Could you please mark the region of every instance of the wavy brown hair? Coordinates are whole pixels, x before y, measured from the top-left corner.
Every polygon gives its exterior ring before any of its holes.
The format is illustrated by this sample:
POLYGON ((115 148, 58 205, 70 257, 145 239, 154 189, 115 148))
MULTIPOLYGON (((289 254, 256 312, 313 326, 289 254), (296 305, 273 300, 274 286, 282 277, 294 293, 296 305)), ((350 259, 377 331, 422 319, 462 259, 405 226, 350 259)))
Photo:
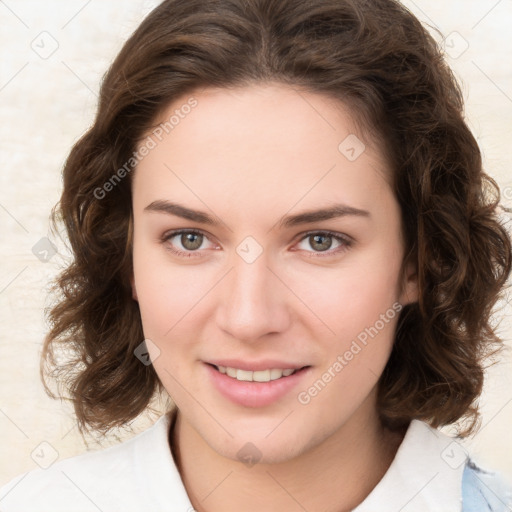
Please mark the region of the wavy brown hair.
POLYGON ((465 420, 472 431, 478 418, 477 400, 483 385, 485 359, 499 350, 501 341, 491 323, 491 313, 505 286, 511 268, 511 240, 498 215, 500 195, 497 184, 483 171, 479 147, 464 120, 461 90, 433 37, 408 10, 395 0, 166 0, 151 12, 125 44, 102 81, 97 115, 91 128, 73 147, 63 170, 64 187, 60 201, 52 211, 53 227, 63 221, 74 257, 54 283, 60 297, 48 313, 51 329, 45 339, 40 370, 47 392, 54 396, 46 379, 53 376, 73 402, 80 430, 105 432, 134 420, 163 388, 152 366, 145 366, 133 354, 144 338, 138 303, 131 297, 132 255, 131 168, 106 194, 104 184, 131 159, 138 143, 169 104, 177 97, 203 87, 236 87, 276 82, 338 99, 379 142, 392 165, 392 187, 400 206, 405 245, 402 274, 408 261, 416 264, 420 299, 401 310, 392 353, 379 382, 378 406, 382 420, 390 427, 404 425, 414 418, 439 426, 465 420))

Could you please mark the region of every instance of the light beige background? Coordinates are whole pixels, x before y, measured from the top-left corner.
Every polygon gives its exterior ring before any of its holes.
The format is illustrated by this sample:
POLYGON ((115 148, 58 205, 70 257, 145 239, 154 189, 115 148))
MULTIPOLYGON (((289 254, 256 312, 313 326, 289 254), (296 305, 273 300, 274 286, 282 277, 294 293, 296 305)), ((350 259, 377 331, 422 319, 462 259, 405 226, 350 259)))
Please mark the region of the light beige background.
MULTIPOLYGON (((156 2, 139 0, 45 0, 0 0, 0 238, 1 242, 0 299, 0 486, 21 472, 37 467, 37 453, 47 462, 54 457, 63 458, 83 452, 86 448, 74 425, 70 405, 51 400, 44 394, 38 372, 39 351, 46 328, 43 315, 50 281, 70 258, 59 242, 58 253, 45 263, 33 255, 32 248, 41 238, 49 236, 48 218, 51 207, 57 202, 61 189, 60 172, 70 147, 93 121, 99 84, 102 76, 125 40, 156 2)), ((505 203, 512 207, 511 138, 512 95, 512 0, 406 0, 405 4, 421 19, 442 32, 447 44, 448 61, 463 84, 468 120, 483 150, 486 169, 503 186, 505 203)), ((476 437, 463 443, 477 461, 504 472, 512 479, 512 357, 508 357, 490 370, 481 404, 483 413, 482 429, 476 437)), ((511 347, 510 305, 504 306, 496 317, 501 323, 500 331, 511 347)), ((154 415, 133 423, 138 432, 154 421, 154 415)), ((104 447, 132 434, 121 433, 105 440, 104 447)), ((90 440, 89 450, 99 446, 90 440)))

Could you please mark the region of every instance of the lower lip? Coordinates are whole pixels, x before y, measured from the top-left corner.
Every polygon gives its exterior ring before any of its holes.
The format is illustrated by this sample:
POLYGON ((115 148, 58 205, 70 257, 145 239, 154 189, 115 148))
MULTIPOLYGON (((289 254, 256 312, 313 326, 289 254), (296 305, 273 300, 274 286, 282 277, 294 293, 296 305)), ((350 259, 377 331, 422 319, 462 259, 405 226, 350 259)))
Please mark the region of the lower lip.
POLYGON ((302 368, 289 376, 267 382, 240 381, 236 379, 223 374, 210 364, 205 364, 206 368, 215 387, 221 394, 233 402, 242 406, 255 408, 270 405, 291 392, 304 377, 311 367, 302 368))

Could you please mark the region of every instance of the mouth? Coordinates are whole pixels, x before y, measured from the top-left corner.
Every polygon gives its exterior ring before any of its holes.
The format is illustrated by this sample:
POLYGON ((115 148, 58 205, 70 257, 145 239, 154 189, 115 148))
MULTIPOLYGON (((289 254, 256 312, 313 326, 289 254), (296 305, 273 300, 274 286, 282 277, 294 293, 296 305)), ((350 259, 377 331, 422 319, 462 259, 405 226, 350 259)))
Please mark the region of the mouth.
POLYGON ((264 383, 283 379, 291 376, 309 367, 310 366, 305 366, 298 368, 271 368, 260 370, 254 370, 254 371, 237 368, 226 366, 207 363, 208 365, 212 367, 218 372, 238 381, 264 383))
MULTIPOLYGON (((301 366, 283 362, 273 361, 254 363, 239 360, 230 362, 230 366, 222 365, 219 360, 215 363, 204 363, 204 367, 207 371, 213 389, 230 402, 243 407, 254 408, 266 407, 283 400, 293 400, 295 390, 305 387, 305 382, 312 370, 312 366, 301 366), (237 368, 237 366, 244 366, 244 368, 237 368)), ((222 361, 225 365, 229 361, 222 361)))

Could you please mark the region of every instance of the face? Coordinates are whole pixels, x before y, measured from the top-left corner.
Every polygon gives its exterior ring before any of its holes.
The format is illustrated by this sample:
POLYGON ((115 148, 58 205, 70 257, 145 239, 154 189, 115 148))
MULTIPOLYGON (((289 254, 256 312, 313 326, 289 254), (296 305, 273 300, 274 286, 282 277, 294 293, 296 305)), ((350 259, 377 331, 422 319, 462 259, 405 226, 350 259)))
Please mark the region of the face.
POLYGON ((133 297, 139 302, 144 332, 156 372, 179 409, 183 419, 218 454, 234 459, 248 441, 257 447, 264 463, 289 460, 326 440, 363 413, 375 415, 376 384, 391 352, 399 310, 417 297, 413 273, 409 270, 403 283, 399 278, 404 249, 401 232, 400 210, 389 184, 390 170, 377 146, 357 135, 355 123, 344 106, 322 95, 297 91, 284 85, 269 84, 236 89, 207 89, 178 98, 157 122, 166 122, 177 111, 172 127, 148 134, 155 142, 138 166, 133 180, 134 258, 133 297))

